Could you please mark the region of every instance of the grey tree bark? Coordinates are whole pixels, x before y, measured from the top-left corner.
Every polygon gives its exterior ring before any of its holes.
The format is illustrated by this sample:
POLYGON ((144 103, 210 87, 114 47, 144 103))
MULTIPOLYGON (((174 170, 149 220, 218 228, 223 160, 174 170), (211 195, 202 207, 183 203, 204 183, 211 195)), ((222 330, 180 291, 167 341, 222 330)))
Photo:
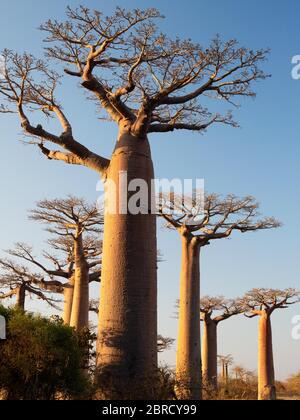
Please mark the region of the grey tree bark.
MULTIPOLYGON (((110 378, 112 390, 116 392, 119 397, 123 393, 136 395, 152 388, 155 371, 157 367, 157 285, 156 262, 157 255, 156 240, 156 216, 150 212, 151 198, 151 182, 154 178, 153 167, 149 144, 147 138, 137 138, 121 130, 106 176, 106 183, 113 182, 116 187, 116 200, 117 210, 116 214, 106 213, 104 223, 104 237, 98 336, 97 347, 97 361, 100 377, 105 378, 110 378), (148 214, 121 214, 118 210, 122 199, 126 204, 125 190, 120 188, 119 171, 127 171, 128 185, 131 180, 140 179, 145 181, 149 189, 148 200, 148 214)), ((112 188, 107 188, 106 197, 108 203, 112 204, 115 195, 112 188)), ((129 194, 128 201, 133 196, 129 194)))

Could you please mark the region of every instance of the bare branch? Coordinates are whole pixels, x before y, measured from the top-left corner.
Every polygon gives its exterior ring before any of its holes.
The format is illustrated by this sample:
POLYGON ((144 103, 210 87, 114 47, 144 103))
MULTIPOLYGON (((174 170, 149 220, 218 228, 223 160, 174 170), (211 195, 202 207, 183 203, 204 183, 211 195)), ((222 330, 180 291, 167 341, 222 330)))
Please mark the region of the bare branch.
MULTIPOLYGON (((28 135, 38 139, 42 143, 41 150, 46 154, 47 149, 43 147, 43 142, 47 141, 56 145, 68 152, 73 156, 73 160, 69 159, 68 163, 81 164, 87 166, 101 174, 105 173, 110 161, 93 153, 74 139, 71 125, 61 107, 54 97, 54 92, 59 84, 60 78, 57 73, 49 70, 45 62, 36 59, 31 55, 26 54, 20 55, 7 50, 3 50, 4 64, 4 74, 0 81, 0 93, 9 104, 13 104, 19 116, 23 130, 28 135), (60 123, 62 130, 61 134, 57 135, 45 130, 41 124, 33 126, 30 122, 27 111, 35 112, 39 111, 48 117, 55 115, 60 123)), ((8 110, 2 104, 1 110, 8 110)))
POLYGON ((277 228, 282 225, 274 218, 266 218, 260 219, 258 211, 259 206, 253 197, 239 198, 231 194, 223 199, 215 194, 211 194, 204 197, 201 191, 195 191, 193 195, 184 197, 171 196, 160 194, 158 208, 157 210, 160 216, 167 220, 169 226, 179 230, 182 226, 188 233, 196 238, 201 246, 208 244, 212 240, 229 238, 234 231, 238 231, 243 233, 247 232, 277 228))
POLYGON ((242 306, 245 313, 247 317, 261 316, 265 313, 271 315, 275 310, 280 309, 285 309, 294 304, 300 302, 300 292, 293 288, 282 290, 272 289, 256 288, 246 293, 244 297, 240 301, 240 305, 242 306))
POLYGON ((217 323, 217 324, 243 312, 243 308, 240 303, 240 299, 233 299, 229 300, 222 297, 214 297, 204 296, 200 301, 200 311, 203 319, 217 323))
MULTIPOLYGON (((171 111, 179 105, 190 105, 204 95, 217 100, 224 100, 231 103, 233 98, 255 95, 252 86, 254 82, 268 77, 258 67, 266 58, 268 50, 253 51, 239 46, 236 40, 222 41, 217 36, 207 49, 189 40, 170 39, 165 35, 160 33, 155 25, 154 20, 162 17, 156 9, 138 10, 127 12, 118 7, 112 16, 106 18, 98 11, 93 11, 83 7, 78 9, 67 8, 67 20, 63 22, 50 20, 40 27, 47 35, 46 42, 52 45, 47 48, 48 56, 72 67, 65 70, 68 75, 82 78, 82 86, 90 91, 113 120, 120 124, 122 120, 127 120, 135 136, 141 136, 149 132, 164 132, 176 129, 202 130, 203 119, 197 119, 194 114, 186 115, 185 119, 174 125, 172 120, 167 121, 164 126, 150 124, 154 112, 161 115, 165 106, 171 111)), ((218 122, 226 124, 226 116, 218 122)))

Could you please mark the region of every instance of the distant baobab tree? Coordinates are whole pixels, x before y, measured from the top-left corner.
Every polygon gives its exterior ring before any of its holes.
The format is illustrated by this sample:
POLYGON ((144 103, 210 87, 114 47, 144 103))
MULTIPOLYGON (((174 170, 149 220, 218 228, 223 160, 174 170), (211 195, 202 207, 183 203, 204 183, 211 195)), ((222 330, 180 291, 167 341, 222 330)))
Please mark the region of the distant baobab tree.
MULTIPOLYGON (((24 132, 48 159, 87 167, 97 173, 105 181, 107 202, 113 199, 118 205, 123 202, 126 188, 120 188, 120 171, 127 172, 127 186, 138 179, 144 181, 150 191, 154 174, 148 135, 184 130, 202 133, 213 124, 237 125, 230 113, 220 114, 203 106, 204 96, 215 102, 222 100, 231 105, 241 97, 254 97, 253 83, 266 77, 259 67, 268 53, 267 49, 255 51, 240 47, 235 39, 223 42, 217 37, 207 48, 188 40, 170 39, 157 28, 154 22, 162 17, 156 9, 126 11, 120 8, 107 18, 100 12, 81 7, 77 9, 68 8, 66 21, 48 20, 40 29, 46 33, 47 61, 38 60, 28 53, 22 55, 6 50, 2 52, 4 69, 0 84, 0 94, 6 102, 0 109, 4 114, 13 108, 17 112, 24 132), (65 74, 81 82, 81 86, 113 122, 117 125, 119 132, 111 160, 92 151, 78 139, 67 116, 56 95, 61 79, 50 66, 58 62, 65 66, 65 74), (61 133, 55 134, 42 126, 43 119, 36 126, 31 120, 29 111, 39 111, 48 116, 56 116, 61 126, 61 133), (114 184, 116 193, 109 187, 114 184)), ((157 372, 157 330, 156 217, 149 209, 145 215, 118 211, 114 214, 108 213, 105 219, 101 307, 99 317, 97 368, 111 378, 112 388, 126 390, 141 388, 142 376, 147 380, 157 372)), ((146 210, 150 208, 151 192, 147 196, 146 210)), ((132 190, 127 198, 138 201, 132 190)))
POLYGON ((247 293, 241 301, 244 306, 245 313, 247 317, 251 318, 260 316, 259 325, 258 350, 258 400, 276 400, 275 371, 274 367, 272 335, 271 316, 275 310, 288 308, 289 306, 299 302, 300 296, 299 292, 293 289, 280 290, 259 288, 261 289, 254 289, 247 293))
POLYGON ((202 353, 202 377, 205 384, 212 390, 217 391, 218 387, 217 356, 218 356, 217 343, 217 331, 219 323, 241 313, 242 309, 237 300, 230 300, 223 297, 211 297, 207 296, 200 299, 200 307, 201 319, 203 322, 202 353))
POLYGON ((229 375, 229 366, 233 365, 234 360, 232 356, 233 355, 228 355, 224 356, 222 355, 218 355, 218 360, 222 370, 222 374, 221 376, 224 384, 228 385, 229 375))
POLYGON ((92 233, 100 234, 103 222, 103 216, 99 211, 96 204, 87 204, 84 199, 70 196, 65 199, 44 200, 37 203, 36 208, 30 211, 30 219, 41 222, 46 225, 47 231, 53 234, 57 237, 64 236, 69 236, 72 240, 74 268, 74 276, 72 279, 74 286, 70 324, 77 329, 88 327, 89 289, 89 271, 91 267, 101 264, 100 255, 96 255, 100 250, 95 248, 94 242, 92 248, 85 249, 83 235, 92 233), (87 261, 89 256, 96 257, 91 264, 87 261))
POLYGON ((16 297, 15 307, 25 311, 26 294, 36 297, 46 302, 51 306, 57 308, 56 304, 58 301, 53 299, 44 290, 39 287, 39 282, 43 280, 40 275, 29 271, 27 267, 18 265, 13 261, 9 259, 0 259, 0 288, 6 291, 0 291, 0 300, 16 297))
POLYGON ((181 385, 177 392, 179 397, 183 395, 183 399, 199 399, 201 388, 200 330, 200 249, 208 245, 214 240, 229 238, 235 232, 245 233, 275 228, 281 225, 273 218, 260 218, 258 211, 259 206, 253 197, 239 198, 233 195, 222 198, 215 194, 207 195, 203 202, 201 192, 196 192, 194 196, 182 198, 173 195, 161 194, 159 201, 159 213, 166 221, 169 228, 176 229, 180 236, 182 245, 182 255, 180 285, 179 320, 178 347, 177 354, 176 379, 181 385))
POLYGON ((174 339, 167 337, 161 336, 163 335, 158 335, 157 345, 157 349, 159 353, 163 352, 171 348, 175 341, 174 339))
POLYGON ((98 299, 90 299, 89 304, 89 311, 96 314, 97 316, 99 313, 99 308, 100 300, 98 299))
POLYGON ((256 379, 256 377, 255 373, 246 369, 242 366, 241 365, 237 365, 232 368, 232 372, 235 374, 236 380, 239 380, 244 382, 247 383, 256 379))
MULTIPOLYGON (((7 251, 10 256, 35 267, 42 273, 35 280, 37 284, 40 288, 53 294, 62 294, 64 303, 63 310, 63 317, 65 324, 69 325, 72 306, 74 269, 73 248, 70 242, 63 237, 61 237, 56 240, 51 240, 51 246, 63 253, 64 257, 63 259, 56 256, 50 251, 44 252, 43 257, 44 261, 36 257, 33 252, 33 248, 29 245, 24 243, 16 243, 15 246, 7 251)), ((12 264, 17 264, 14 260, 12 264)))
MULTIPOLYGON (((17 243, 14 248, 7 251, 9 255, 38 268, 41 274, 35 279, 35 283, 40 289, 53 294, 59 294, 63 295, 63 320, 66 325, 70 325, 72 312, 75 276, 74 245, 73 239, 69 236, 61 236, 50 240, 49 239, 48 243, 52 249, 43 253, 43 261, 35 256, 33 252, 33 248, 27 244, 23 243, 17 243), (55 255, 55 251, 59 251, 60 256, 55 255)), ((83 238, 84 253, 89 269, 89 283, 94 282, 100 282, 101 270, 100 265, 101 243, 91 235, 83 238)), ((81 317, 88 319, 88 314, 82 314, 81 317)), ((85 310, 83 306, 80 310, 85 310)))

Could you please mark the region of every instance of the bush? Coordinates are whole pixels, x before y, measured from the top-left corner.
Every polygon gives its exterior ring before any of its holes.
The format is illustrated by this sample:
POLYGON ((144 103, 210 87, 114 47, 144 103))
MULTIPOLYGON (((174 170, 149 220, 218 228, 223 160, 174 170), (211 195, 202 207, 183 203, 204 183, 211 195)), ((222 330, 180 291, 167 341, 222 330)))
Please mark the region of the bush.
POLYGON ((282 390, 278 391, 288 396, 293 397, 297 397, 299 400, 300 394, 300 371, 299 373, 292 376, 288 379, 284 385, 284 390, 282 390))
POLYGON ((81 367, 82 360, 84 352, 80 344, 80 340, 73 328, 63 325, 62 320, 56 319, 50 320, 43 317, 25 313, 15 309, 7 309, 0 306, 0 314, 7 319, 7 339, 0 341, 0 392, 5 393, 6 399, 15 400, 45 400, 73 398, 84 395, 87 390, 88 384, 87 378, 81 367))

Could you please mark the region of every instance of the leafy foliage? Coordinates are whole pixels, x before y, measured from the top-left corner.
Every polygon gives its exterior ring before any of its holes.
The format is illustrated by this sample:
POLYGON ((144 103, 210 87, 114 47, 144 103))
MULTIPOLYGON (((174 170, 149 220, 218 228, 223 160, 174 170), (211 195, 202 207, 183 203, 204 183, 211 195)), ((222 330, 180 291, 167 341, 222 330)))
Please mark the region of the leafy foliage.
POLYGON ((83 396, 87 388, 87 380, 81 368, 83 353, 79 338, 74 330, 62 324, 62 321, 57 319, 51 320, 14 309, 7 309, 0 306, 0 314, 7 319, 7 339, 0 342, 0 389, 4 390, 7 399, 20 400, 51 400, 59 398, 73 398, 79 395, 83 396))

